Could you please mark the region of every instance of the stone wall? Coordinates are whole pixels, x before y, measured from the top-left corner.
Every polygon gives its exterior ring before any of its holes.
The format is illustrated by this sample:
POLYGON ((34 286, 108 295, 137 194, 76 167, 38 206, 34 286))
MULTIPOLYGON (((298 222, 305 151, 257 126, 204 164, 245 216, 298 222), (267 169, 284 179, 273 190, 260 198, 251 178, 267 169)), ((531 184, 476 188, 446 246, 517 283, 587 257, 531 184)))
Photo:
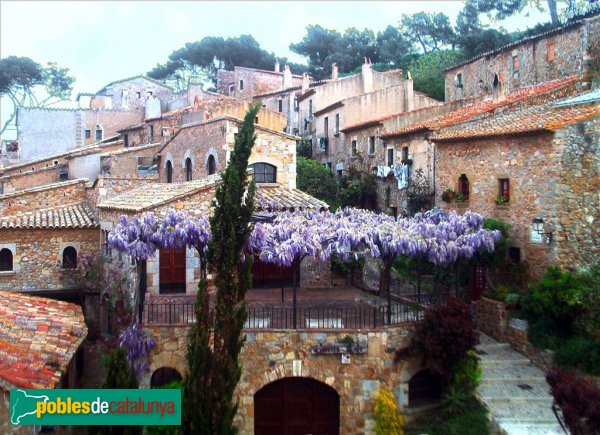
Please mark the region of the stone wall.
POLYGON ((25 189, 36 186, 53 183, 59 181, 59 174, 63 171, 67 171, 67 167, 64 163, 50 166, 28 171, 24 170, 20 173, 0 177, 0 184, 4 188, 0 190, 0 194, 6 194, 25 189))
POLYGON ((557 188, 561 172, 561 160, 560 151, 554 146, 552 133, 527 136, 464 141, 464 142, 436 143, 435 165, 436 171, 436 204, 446 209, 453 209, 462 212, 468 209, 481 214, 485 217, 492 217, 508 222, 512 225, 510 233, 509 246, 521 248, 521 259, 527 261, 530 267, 530 278, 534 281, 544 274, 549 265, 557 262, 557 243, 548 244, 531 240, 532 220, 538 215, 552 226, 557 222, 562 199, 557 188), (441 200, 441 194, 447 188, 459 191, 459 177, 465 173, 469 182, 469 197, 467 201, 446 203, 441 200), (499 179, 510 179, 510 202, 498 206, 495 202, 499 193, 499 179))
POLYGON ((83 111, 83 129, 90 129, 90 138, 86 139, 84 134, 84 145, 92 144, 98 141, 95 135, 95 129, 102 129, 102 139, 118 134, 117 131, 128 126, 142 122, 143 118, 143 107, 139 111, 138 109, 125 111, 126 110, 118 110, 118 106, 112 110, 105 110, 99 109, 83 111))
MULTIPOLYGON (((241 67, 235 66, 234 71, 218 70, 217 75, 217 89, 219 93, 244 100, 251 100, 254 96, 284 89, 284 75, 283 71, 279 72, 241 67), (233 92, 229 92, 229 84, 233 84, 233 92), (240 88, 240 80, 243 80, 243 89, 240 88)), ((302 76, 292 75, 291 82, 287 87, 298 86, 302 84, 302 76)))
POLYGON ((98 229, 20 230, 0 230, 0 249, 7 247, 13 252, 13 271, 5 272, 0 272, 0 290, 19 291, 26 291, 71 289, 75 287, 75 283, 72 278, 72 270, 61 268, 63 250, 70 245, 77 250, 78 262, 87 254, 99 255, 99 242, 100 234, 98 229))
MULTIPOLYGON (((394 350, 408 345, 412 329, 408 325, 372 331, 273 331, 245 330, 246 343, 241 353, 242 375, 236 391, 240 406, 234 422, 241 433, 250 434, 254 432, 254 394, 264 386, 279 379, 296 376, 313 378, 334 388, 340 396, 340 432, 346 435, 374 433, 374 398, 381 386, 392 390, 400 408, 408 415, 411 410, 408 406, 408 381, 414 374, 422 369, 420 357, 393 364, 394 350), (367 347, 366 354, 352 354, 350 364, 341 364, 340 355, 316 355, 311 353, 311 347, 316 344, 337 342, 348 336, 367 347)), ((158 344, 151 353, 150 371, 141 379, 140 387, 149 387, 151 374, 160 367, 173 367, 183 375, 187 371, 186 352, 188 327, 149 327, 158 344)))
POLYGON ((290 92, 283 92, 275 95, 259 98, 263 105, 263 106, 270 110, 279 112, 279 102, 281 101, 282 110, 281 112, 287 119, 287 126, 285 131, 289 134, 299 134, 300 128, 298 113, 300 113, 295 108, 295 101, 297 94, 296 90, 290 92))
POLYGON ((75 203, 82 201, 86 199, 85 180, 74 180, 68 182, 60 183, 56 183, 46 186, 42 186, 7 194, 0 195, 0 213, 8 215, 9 214, 30 211, 34 208, 46 208, 75 203))
MULTIPOLYGON (((156 81, 148 79, 144 77, 137 77, 127 80, 121 80, 111 83, 101 90, 98 95, 110 96, 112 100, 112 107, 117 110, 128 110, 144 112, 145 102, 150 92, 161 101, 161 110, 166 111, 169 102, 177 97, 173 89, 156 81), (127 93, 127 101, 123 102, 123 93, 124 89, 127 93)), ((129 123, 134 124, 135 122, 129 123)))
POLYGON ((585 19, 583 23, 570 26, 562 30, 551 32, 545 36, 525 39, 520 43, 512 44, 507 47, 492 54, 478 57, 468 63, 456 67, 446 71, 445 82, 446 100, 453 100, 491 92, 495 74, 499 77, 505 92, 509 92, 519 88, 584 72, 584 64, 588 59, 592 59, 597 51, 598 29, 600 21, 600 17, 585 19), (519 74, 513 74, 513 56, 517 56, 519 60, 519 74), (455 82, 457 74, 462 74, 463 87, 456 87, 455 82), (553 48, 555 55, 549 55, 553 48))
POLYGON ((138 171, 138 157, 143 157, 152 159, 161 148, 159 144, 146 145, 127 148, 109 153, 105 153, 101 155, 102 163, 102 171, 103 175, 108 175, 112 177, 125 178, 154 178, 158 179, 158 172, 154 175, 142 176, 138 171))

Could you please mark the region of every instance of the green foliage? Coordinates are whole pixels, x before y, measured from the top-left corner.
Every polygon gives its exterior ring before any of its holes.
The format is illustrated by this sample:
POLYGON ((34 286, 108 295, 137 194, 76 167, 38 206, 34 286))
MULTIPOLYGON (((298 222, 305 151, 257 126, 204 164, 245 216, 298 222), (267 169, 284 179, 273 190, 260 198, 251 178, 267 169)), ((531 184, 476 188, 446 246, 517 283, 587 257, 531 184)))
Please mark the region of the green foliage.
POLYGON ((455 37, 454 32, 450 24, 448 16, 441 12, 435 13, 420 12, 410 15, 403 14, 401 21, 401 32, 406 35, 413 44, 420 45, 424 53, 440 49, 446 46, 454 46, 455 37))
POLYGON ((377 189, 376 178, 374 175, 362 173, 352 167, 348 169, 348 174, 340 181, 339 188, 338 199, 340 207, 352 207, 376 210, 377 206, 377 189))
POLYGON ((590 314, 585 302, 597 299, 597 286, 592 285, 595 280, 579 273, 563 272, 557 267, 551 267, 541 280, 530 288, 521 301, 522 308, 529 323, 529 338, 536 346, 556 349, 561 340, 574 336, 577 331, 577 321, 580 316, 597 317, 597 314, 590 314))
POLYGON ((349 261, 344 261, 340 259, 335 254, 331 256, 332 262, 332 270, 333 272, 343 276, 347 276, 354 269, 359 269, 365 266, 365 258, 361 256, 357 259, 351 256, 349 261))
POLYGON ((500 240, 495 243, 495 248, 493 253, 485 253, 479 256, 478 261, 485 267, 498 267, 502 265, 506 262, 508 253, 508 240, 510 236, 510 232, 511 224, 504 221, 491 218, 484 218, 484 228, 487 230, 498 230, 501 234, 500 240))
POLYGON ((398 408, 392 392, 384 388, 381 388, 376 398, 375 407, 375 416, 376 428, 375 433, 378 435, 404 435, 404 430, 405 420, 398 408))
POLYGON ((297 157, 302 157, 307 159, 311 159, 312 157, 312 148, 311 141, 305 138, 301 138, 297 145, 297 157))
MULTIPOLYGON (((148 435, 175 435, 180 433, 180 427, 174 426, 148 426, 146 427, 148 435)), ((162 386, 152 388, 159 389, 182 389, 182 382, 174 380, 162 386)))
POLYGON ((416 170, 416 171, 407 188, 407 197, 409 212, 412 215, 418 212, 431 209, 433 204, 433 198, 434 194, 432 191, 430 182, 428 177, 426 177, 422 169, 420 168, 416 170))
POLYGON ((297 188, 327 203, 331 208, 335 208, 337 192, 337 184, 331 171, 315 160, 305 158, 299 156, 297 159, 297 188))
POLYGON ((561 343, 556 351, 555 358, 555 362, 560 366, 566 369, 577 369, 585 373, 595 376, 600 376, 600 342, 596 339, 581 336, 577 336, 561 343))
POLYGON ((465 59, 464 53, 460 50, 437 50, 428 53, 424 53, 410 63, 408 69, 413 77, 414 89, 417 91, 422 92, 440 101, 444 101, 445 97, 445 75, 443 70, 460 62, 465 59))
POLYGON ((233 421, 238 405, 234 398, 234 391, 241 375, 238 357, 245 340, 241 334, 247 315, 244 299, 252 280, 251 270, 252 256, 242 257, 244 247, 252 230, 251 221, 254 205, 255 183, 248 182, 247 171, 249 157, 255 142, 254 121, 260 106, 255 105, 247 112, 237 138, 228 164, 222 176, 222 184, 217 188, 214 204, 214 213, 210 220, 212 238, 208 244, 207 263, 213 265, 215 275, 216 301, 214 310, 210 310, 206 279, 201 280, 195 306, 197 321, 190 333, 187 356, 189 369, 183 383, 183 429, 185 433, 204 434, 208 435, 236 433, 233 421), (213 329, 213 340, 209 339, 213 329), (214 348, 209 347, 212 340, 214 348))
POLYGON ((469 407, 465 412, 455 416, 450 417, 439 429, 435 434, 444 435, 485 435, 490 434, 490 430, 488 420, 488 411, 484 406, 475 400, 471 403, 469 407))
POLYGON ((468 356, 461 360, 457 363, 450 378, 450 382, 443 398, 443 403, 448 414, 452 416, 458 416, 468 411, 476 401, 474 393, 481 380, 482 370, 479 364, 479 360, 475 357, 473 352, 469 352, 468 356))

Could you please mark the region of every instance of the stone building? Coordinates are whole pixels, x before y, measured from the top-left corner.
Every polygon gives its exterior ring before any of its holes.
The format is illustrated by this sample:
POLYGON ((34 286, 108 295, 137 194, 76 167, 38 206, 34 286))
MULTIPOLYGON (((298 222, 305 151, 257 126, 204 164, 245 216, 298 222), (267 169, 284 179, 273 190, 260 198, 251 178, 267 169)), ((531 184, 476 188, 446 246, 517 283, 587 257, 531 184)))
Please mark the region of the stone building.
POLYGON ((566 269, 583 267, 599 262, 600 219, 600 204, 597 192, 600 179, 597 169, 600 162, 600 93, 596 91, 560 101, 560 94, 546 94, 542 100, 530 105, 519 106, 494 113, 492 117, 449 125, 434 132, 428 139, 435 145, 436 199, 440 206, 461 210, 470 209, 488 217, 495 217, 511 224, 510 255, 514 261, 528 261, 531 279, 539 279, 550 265, 556 264, 566 269), (463 201, 445 202, 441 197, 446 188, 461 193, 463 201))
POLYGON ((76 290, 72 274, 82 257, 99 253, 99 225, 94 211, 87 198, 86 189, 87 180, 71 180, 23 190, 11 194, 0 195, 0 290, 33 292, 46 295, 67 297, 70 290, 76 290))
POLYGON ((490 52, 484 53, 445 70, 445 93, 446 101, 485 94, 491 94, 495 86, 501 86, 506 93, 523 87, 575 75, 582 76, 584 82, 598 81, 600 50, 600 15, 596 15, 579 20, 541 34, 523 39, 490 52))

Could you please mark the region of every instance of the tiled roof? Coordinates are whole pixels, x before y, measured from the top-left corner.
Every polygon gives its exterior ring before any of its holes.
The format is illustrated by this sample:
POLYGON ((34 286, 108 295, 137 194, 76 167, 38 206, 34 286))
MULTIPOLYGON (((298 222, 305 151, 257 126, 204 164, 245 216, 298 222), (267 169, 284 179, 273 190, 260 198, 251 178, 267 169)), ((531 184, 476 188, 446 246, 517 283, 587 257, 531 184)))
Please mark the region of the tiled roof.
POLYGON ((215 174, 204 178, 188 182, 168 183, 154 183, 150 186, 144 186, 129 190, 123 193, 103 200, 98 203, 98 208, 105 209, 115 209, 133 212, 140 212, 152 209, 179 199, 196 193, 216 185, 220 182, 221 178, 219 174, 215 174))
POLYGON ((297 98, 297 101, 300 102, 302 101, 308 97, 315 94, 316 92, 317 91, 313 88, 314 89, 310 89, 301 95, 297 98))
POLYGON ((144 79, 152 82, 163 87, 174 91, 173 87, 166 85, 166 84, 154 79, 144 75, 139 75, 122 79, 121 79, 108 83, 94 95, 100 95, 109 87, 116 84, 134 80, 139 79, 144 79))
POLYGON ((162 145, 159 141, 155 143, 132 146, 112 151, 102 153, 101 156, 102 157, 125 154, 135 152, 144 151, 150 149, 159 147, 162 145))
POLYGON ((256 198, 256 202, 258 210, 264 210, 268 209, 277 210, 287 210, 292 209, 297 210, 310 209, 319 210, 328 209, 329 207, 326 203, 313 197, 306 193, 297 189, 286 189, 280 186, 261 185, 257 183, 256 198))
POLYGON ((289 88, 269 92, 257 95, 256 95, 252 98, 258 98, 272 96, 302 89, 302 86, 298 85, 300 86, 287 87, 289 88))
POLYGON ((86 178, 80 178, 82 179, 77 179, 65 181, 60 181, 48 184, 24 189, 13 192, 0 195, 0 200, 4 200, 17 197, 31 193, 44 191, 47 190, 58 189, 76 184, 82 184, 84 185, 90 181, 86 178))
POLYGON ((0 229, 56 229, 79 228, 94 228, 98 226, 98 222, 90 205, 86 202, 82 202, 77 204, 65 205, 44 209, 40 209, 29 212, 21 212, 10 215, 6 215, 0 216, 0 229))
POLYGON ((572 106, 553 109, 550 104, 526 108, 505 114, 499 114, 491 118, 484 119, 477 122, 461 124, 442 129, 432 135, 431 139, 437 142, 501 136, 526 133, 538 131, 561 129, 600 114, 600 104, 585 106, 572 106))
MULTIPOLYGON (((146 186, 130 190, 124 193, 105 199, 98 204, 98 208, 111 210, 119 210, 138 213, 150 210, 173 202, 177 200, 197 193, 220 184, 221 178, 218 173, 204 178, 188 182, 170 183, 155 183, 150 187, 146 186)), ((301 191, 286 189, 278 185, 265 185, 257 184, 256 197, 257 204, 263 208, 274 207, 287 209, 292 208, 298 209, 311 208, 319 209, 328 208, 326 204, 301 191)))
POLYGON ((599 88, 592 91, 578 95, 574 97, 559 101, 554 104, 555 107, 561 107, 575 105, 584 104, 588 104, 600 102, 600 88, 599 88))
POLYGON ((429 130, 435 130, 465 121, 480 115, 492 112, 497 109, 554 91, 562 88, 579 80, 578 76, 572 76, 564 78, 546 82, 523 88, 514 91, 506 95, 504 99, 496 102, 488 100, 478 103, 465 106, 459 109, 429 120, 414 123, 394 131, 385 133, 380 137, 385 138, 392 137, 429 130))
POLYGON ((0 374, 1 379, 13 386, 23 388, 54 388, 59 381, 78 348, 88 334, 81 308, 74 304, 38 297, 29 296, 15 292, 0 291, 0 374))
POLYGON ((335 102, 321 109, 314 112, 314 116, 318 116, 325 113, 329 111, 340 107, 344 105, 343 99, 339 101, 335 102))

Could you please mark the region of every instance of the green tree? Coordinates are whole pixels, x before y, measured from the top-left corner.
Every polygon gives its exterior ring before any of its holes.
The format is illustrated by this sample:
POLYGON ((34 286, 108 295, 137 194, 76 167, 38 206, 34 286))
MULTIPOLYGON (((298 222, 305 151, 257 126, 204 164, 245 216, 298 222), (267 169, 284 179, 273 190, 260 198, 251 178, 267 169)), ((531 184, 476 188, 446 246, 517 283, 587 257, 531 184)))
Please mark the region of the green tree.
POLYGON ((405 34, 400 32, 398 28, 390 25, 382 32, 379 32, 377 36, 377 43, 379 47, 379 61, 383 63, 390 64, 397 68, 405 68, 416 55, 416 51, 412 42, 405 34))
POLYGON ((444 69, 458 63, 464 59, 464 54, 459 50, 439 50, 432 52, 423 54, 413 61, 408 68, 412 75, 414 82, 414 89, 424 93, 443 102, 445 95, 445 80, 444 69))
POLYGON ((272 70, 277 59, 282 64, 288 64, 295 73, 301 73, 307 70, 305 66, 288 62, 286 57, 277 57, 272 53, 261 48, 259 43, 250 35, 242 35, 234 38, 206 37, 199 41, 185 44, 185 46, 173 52, 166 63, 158 65, 147 73, 149 77, 166 82, 181 90, 187 86, 187 79, 192 76, 199 76, 209 82, 216 83, 216 74, 218 69, 233 70, 234 66, 248 67, 272 70))
POLYGON ((246 114, 228 164, 222 176, 222 183, 217 190, 214 203, 214 214, 210 219, 212 238, 208 245, 207 263, 212 265, 215 274, 216 298, 215 308, 210 310, 205 279, 200 283, 196 304, 197 321, 191 332, 188 348, 188 359, 189 371, 184 381, 183 393, 184 405, 184 433, 205 434, 236 434, 233 421, 238 405, 232 396, 242 374, 238 357, 245 340, 242 336, 242 329, 247 317, 245 297, 247 291, 251 286, 251 276, 252 256, 243 257, 243 251, 252 230, 251 221, 254 205, 255 184, 248 181, 247 170, 249 157, 255 142, 254 121, 260 106, 254 106, 246 114), (209 345, 211 328, 213 348, 209 345))
POLYGON ((328 78, 329 68, 334 58, 335 53, 341 49, 342 41, 342 36, 338 31, 326 29, 318 25, 309 25, 306 29, 307 33, 300 42, 290 44, 290 50, 308 58, 309 68, 309 72, 316 80, 328 78))
POLYGON ((424 53, 441 49, 445 47, 454 47, 455 41, 455 36, 448 17, 443 13, 430 13, 420 12, 412 15, 403 14, 401 21, 401 32, 415 44, 419 44, 424 53))
POLYGON ((337 183, 331 171, 318 162, 314 160, 303 157, 297 157, 297 188, 319 199, 324 201, 333 209, 336 202, 337 190, 337 183))
POLYGON ((0 130, 0 136, 15 121, 17 107, 43 108, 69 99, 72 91, 72 84, 76 81, 74 77, 68 75, 69 69, 60 67, 55 63, 48 63, 47 67, 43 67, 29 58, 23 57, 10 56, 0 60, 0 97, 7 97, 12 107, 0 130))

